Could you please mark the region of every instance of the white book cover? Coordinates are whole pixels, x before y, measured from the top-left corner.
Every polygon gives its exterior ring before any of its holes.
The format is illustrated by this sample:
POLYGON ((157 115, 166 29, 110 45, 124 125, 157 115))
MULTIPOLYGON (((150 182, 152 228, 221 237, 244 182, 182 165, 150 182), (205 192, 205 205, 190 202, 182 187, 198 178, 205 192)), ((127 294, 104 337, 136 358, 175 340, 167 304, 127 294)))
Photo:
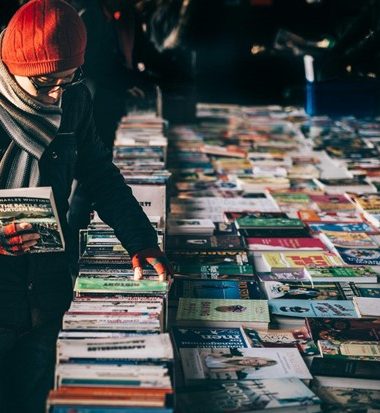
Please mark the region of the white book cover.
POLYGON ((356 295, 353 299, 356 308, 362 317, 380 317, 380 298, 364 297, 356 297, 356 295))
POLYGON ((74 358, 93 359, 110 359, 137 360, 156 359, 173 360, 173 347, 168 333, 155 335, 138 335, 126 338, 110 339, 95 339, 73 340, 58 340, 57 345, 57 353, 59 362, 74 358))
POLYGON ((296 377, 302 379, 311 379, 312 377, 297 348, 244 348, 240 349, 218 348, 207 348, 203 349, 185 348, 181 348, 180 353, 185 379, 189 381, 204 379, 231 380, 245 380, 296 377))

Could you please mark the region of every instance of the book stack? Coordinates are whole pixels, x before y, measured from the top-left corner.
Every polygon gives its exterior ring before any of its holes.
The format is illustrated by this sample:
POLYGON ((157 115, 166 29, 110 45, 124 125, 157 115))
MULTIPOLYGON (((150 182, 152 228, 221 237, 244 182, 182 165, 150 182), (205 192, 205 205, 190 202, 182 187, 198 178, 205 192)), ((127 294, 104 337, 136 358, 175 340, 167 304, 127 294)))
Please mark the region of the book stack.
POLYGON ((379 265, 377 258, 380 234, 376 220, 377 206, 365 205, 364 200, 377 192, 375 168, 368 158, 376 156, 378 143, 366 122, 353 120, 309 119, 299 110, 276 107, 249 107, 199 104, 197 125, 172 128, 170 132, 169 167, 172 172, 176 191, 171 199, 169 220, 211 220, 215 227, 213 233, 179 232, 173 231, 167 240, 168 253, 177 272, 171 292, 172 334, 182 369, 177 372, 177 404, 182 412, 317 411, 369 411, 378 408, 379 392, 379 335, 375 327, 379 320, 380 285, 378 281, 379 265), (353 330, 352 336, 338 333, 353 330), (358 130, 365 132, 358 138, 358 130))
MULTIPOLYGON (((170 337, 165 332, 167 325, 167 297, 170 285, 168 281, 159 282, 153 268, 147 264, 143 279, 135 281, 130 257, 115 235, 113 230, 95 214, 88 228, 80 232, 80 248, 79 271, 74 287, 74 299, 64 316, 57 344, 57 359, 55 385, 48 398, 48 412, 53 413, 83 412, 104 413, 115 413, 129 411, 152 413, 169 413, 173 411, 172 383, 173 353, 170 337)), ((123 118, 118 129, 114 158, 157 232, 160 248, 164 245, 166 209, 166 183, 170 174, 165 168, 167 139, 162 134, 165 121, 144 114, 123 118)))

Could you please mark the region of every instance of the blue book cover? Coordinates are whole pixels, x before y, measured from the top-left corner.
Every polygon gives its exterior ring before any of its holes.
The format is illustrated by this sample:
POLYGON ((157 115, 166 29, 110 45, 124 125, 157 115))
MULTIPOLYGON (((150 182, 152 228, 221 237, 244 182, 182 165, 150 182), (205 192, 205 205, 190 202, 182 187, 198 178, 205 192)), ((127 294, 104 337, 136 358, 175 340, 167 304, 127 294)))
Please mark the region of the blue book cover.
POLYGON ((312 317, 335 318, 358 318, 359 316, 355 309, 353 302, 351 301, 327 300, 329 301, 318 300, 314 301, 310 300, 305 300, 273 299, 268 301, 271 314, 294 317, 307 317, 314 318, 312 317))
POLYGON ((380 284, 366 284, 368 285, 357 286, 358 292, 359 290, 359 295, 363 297, 380 298, 380 284))
POLYGON ((211 299, 262 299, 264 297, 256 281, 238 281, 230 280, 226 281, 214 280, 177 280, 176 293, 176 297, 204 298, 211 299))
POLYGON ((172 332, 173 337, 176 344, 177 348, 231 348, 245 348, 249 347, 242 331, 240 328, 198 328, 194 327, 190 328, 183 328, 173 327, 172 332))
POLYGON ((316 223, 308 224, 309 228, 313 231, 318 232, 323 231, 327 231, 350 232, 372 232, 375 230, 371 226, 364 222, 362 223, 316 223))
POLYGON ((335 247, 344 262, 350 265, 371 265, 376 266, 380 265, 380 249, 347 248, 335 247))

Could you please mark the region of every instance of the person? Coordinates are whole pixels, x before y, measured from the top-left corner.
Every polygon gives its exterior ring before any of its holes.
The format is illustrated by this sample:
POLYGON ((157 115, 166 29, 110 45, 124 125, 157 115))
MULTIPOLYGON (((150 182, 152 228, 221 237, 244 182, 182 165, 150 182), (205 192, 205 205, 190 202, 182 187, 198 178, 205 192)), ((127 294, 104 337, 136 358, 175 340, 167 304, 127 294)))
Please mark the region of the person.
POLYGON ((52 188, 66 243, 66 251, 62 253, 28 254, 30 249, 39 237, 26 222, 12 223, 0 228, 0 412, 43 413, 48 390, 52 386, 55 357, 55 344, 63 313, 68 307, 72 298, 72 282, 69 269, 68 257, 74 246, 69 244, 72 239, 66 217, 72 182, 76 176, 101 218, 114 229, 116 235, 131 256, 136 280, 143 276, 143 266, 147 261, 154 267, 161 281, 170 275, 172 270, 164 253, 159 249, 155 231, 98 137, 94 125, 91 96, 83 82, 81 68, 83 64, 86 45, 86 32, 84 24, 73 7, 62 0, 30 0, 15 13, 0 36, 0 189, 48 186, 52 188))

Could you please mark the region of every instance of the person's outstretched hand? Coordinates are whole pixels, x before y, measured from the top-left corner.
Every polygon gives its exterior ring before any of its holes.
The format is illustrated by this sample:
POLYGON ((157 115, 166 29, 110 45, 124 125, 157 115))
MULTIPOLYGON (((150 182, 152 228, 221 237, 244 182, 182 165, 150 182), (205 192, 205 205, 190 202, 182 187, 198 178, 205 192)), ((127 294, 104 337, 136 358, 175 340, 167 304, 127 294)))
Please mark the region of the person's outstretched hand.
POLYGON ((146 262, 152 266, 153 266, 159 277, 159 281, 163 281, 167 279, 171 275, 174 273, 173 269, 168 259, 164 253, 157 247, 155 248, 150 248, 142 250, 138 252, 132 256, 132 264, 134 271, 134 279, 139 280, 143 278, 143 268, 146 262))
POLYGON ((32 229, 32 225, 26 222, 18 223, 13 222, 4 226, 0 225, 0 255, 20 255, 30 250, 30 248, 37 244, 40 235, 37 233, 30 232, 32 229))

